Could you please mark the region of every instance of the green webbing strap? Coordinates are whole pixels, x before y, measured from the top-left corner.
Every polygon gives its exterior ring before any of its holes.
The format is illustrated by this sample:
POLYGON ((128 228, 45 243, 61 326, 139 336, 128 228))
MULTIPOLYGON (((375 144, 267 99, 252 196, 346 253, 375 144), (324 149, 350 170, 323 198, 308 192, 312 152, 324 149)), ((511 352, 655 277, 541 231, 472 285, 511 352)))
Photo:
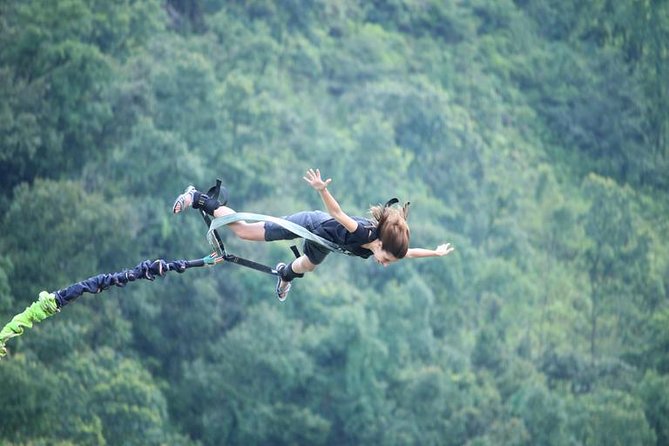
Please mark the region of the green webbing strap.
POLYGON ((318 244, 334 252, 350 255, 354 255, 349 251, 323 238, 312 233, 305 228, 292 222, 279 218, 260 214, 246 213, 236 213, 213 219, 206 237, 215 250, 221 254, 222 248, 216 239, 215 232, 218 228, 238 221, 267 222, 272 222, 284 228, 300 237, 318 244))
POLYGON ((4 357, 7 353, 5 345, 8 340, 14 337, 22 335, 25 328, 32 328, 33 323, 38 323, 55 314, 58 310, 55 295, 46 291, 42 291, 39 295, 39 299, 26 308, 23 312, 15 316, 0 332, 0 357, 4 357))

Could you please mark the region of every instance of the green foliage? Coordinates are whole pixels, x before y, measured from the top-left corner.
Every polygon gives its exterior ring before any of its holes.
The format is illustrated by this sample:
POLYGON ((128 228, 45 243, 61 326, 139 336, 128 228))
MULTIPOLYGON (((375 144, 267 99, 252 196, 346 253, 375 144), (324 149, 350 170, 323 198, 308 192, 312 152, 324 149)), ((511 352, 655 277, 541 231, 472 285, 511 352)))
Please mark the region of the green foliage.
POLYGON ((68 415, 69 422, 60 424, 54 429, 59 437, 70 440, 78 444, 163 444, 169 441, 171 430, 168 423, 166 402, 161 390, 157 387, 149 373, 135 360, 121 357, 109 350, 102 350, 82 355, 75 355, 62 362, 57 376, 60 399, 59 410, 68 415))
POLYGON ((9 278, 12 274, 13 270, 13 266, 10 260, 4 256, 0 258, 0 314, 6 313, 4 311, 11 312, 10 307, 13 302, 13 299, 11 291, 9 278))
POLYGON ((529 444, 560 445, 570 444, 570 440, 567 434, 567 422, 568 416, 565 405, 557 395, 551 394, 549 390, 542 386, 529 385, 523 388, 511 397, 510 402, 513 413, 522 419, 529 435, 529 444))
POLYGON ((16 188, 15 199, 4 216, 7 253, 11 253, 12 263, 16 266, 11 281, 12 288, 18 290, 26 300, 47 286, 52 291, 97 273, 99 269, 121 264, 118 260, 130 253, 137 257, 137 250, 132 248, 132 233, 138 230, 126 204, 111 205, 99 194, 87 194, 79 183, 66 181, 60 182, 37 180, 31 188, 26 183, 16 188), (40 283, 35 283, 33 270, 40 268, 40 283))
MULTIPOLYGON (((228 264, 81 299, 13 344, 9 360, 0 364, 0 444, 136 444, 212 445, 225 444, 533 445, 666 444, 669 361, 669 253, 667 50, 668 2, 520 0, 453 2, 430 0, 350 1, 86 0, 0 2, 0 266, 0 316, 8 320, 43 290, 53 291, 94 274, 120 270, 146 258, 200 258, 208 248, 201 219, 192 212, 171 216, 173 197, 191 183, 203 190, 222 177, 234 209, 280 215, 323 206, 301 178, 306 167, 320 167, 344 210, 356 216, 394 196, 411 203, 412 246, 431 248, 450 241, 457 250, 447 257, 404 261, 385 269, 371 262, 331 255, 315 273, 295 282, 288 301, 279 305, 273 297, 274 279, 228 264)), ((224 231, 231 252, 270 264, 289 258, 288 245, 240 242, 224 231)))
POLYGON ((0 143, 4 149, 0 152, 0 168, 3 188, 9 188, 20 181, 31 177, 37 160, 37 154, 41 146, 59 144, 59 138, 54 129, 40 125, 42 118, 39 109, 44 99, 44 85, 26 82, 15 75, 15 68, 3 65, 0 72, 0 143))
POLYGON ((74 0, 55 2, 36 0, 11 5, 8 9, 4 27, 0 39, 1 92, 8 95, 8 105, 16 105, 16 109, 3 107, 3 116, 7 118, 2 134, 12 152, 22 157, 8 157, 5 187, 11 187, 24 180, 30 180, 35 174, 53 179, 53 172, 75 168, 74 159, 96 157, 99 150, 105 146, 104 136, 105 128, 113 121, 113 111, 106 95, 115 73, 115 59, 126 55, 159 27, 156 17, 158 2, 134 2, 113 6, 105 2, 74 0))
POLYGON ((659 375, 653 371, 647 372, 640 384, 638 390, 639 397, 643 401, 645 416, 648 422, 655 433, 657 440, 657 444, 665 444, 669 439, 669 378, 665 375, 659 375))
POLYGON ((3 409, 2 422, 0 426, 0 437, 9 441, 18 441, 31 438, 38 438, 48 435, 57 423, 58 408, 57 387, 58 381, 56 376, 45 368, 39 362, 24 356, 16 356, 10 361, 4 362, 0 370, 0 381, 2 385, 2 392, 0 392, 0 405, 3 409))
POLYGON ((631 296, 637 293, 642 282, 646 282, 650 271, 649 244, 642 233, 635 227, 634 216, 631 206, 632 199, 630 189, 620 188, 611 180, 592 175, 585 179, 584 193, 591 201, 591 208, 585 215, 584 225, 585 233, 589 243, 584 251, 584 264, 589 276, 591 287, 591 298, 590 320, 591 330, 590 347, 593 357, 597 354, 597 345, 602 323, 601 318, 603 312, 611 312, 622 315, 618 320, 618 327, 605 326, 603 331, 617 328, 625 329, 626 318, 642 317, 632 308, 621 311, 621 307, 629 305, 631 296))
POLYGON ((669 346, 669 332, 666 330, 669 323, 669 308, 665 307, 663 309, 653 314, 643 327, 642 344, 639 349, 630 353, 630 359, 641 363, 646 368, 655 370, 664 375, 669 374, 669 358, 664 354, 669 346))
POLYGON ((649 425, 639 400, 628 394, 613 390, 606 390, 591 394, 579 400, 579 410, 574 418, 578 426, 574 431, 578 439, 585 444, 596 446, 601 445, 649 445, 656 444, 656 435, 649 425))
POLYGON ((303 350, 303 336, 299 323, 288 320, 274 307, 265 304, 252 311, 246 320, 211 345, 212 361, 205 362, 201 357, 184 366, 184 381, 178 393, 181 403, 178 408, 179 418, 191 432, 198 432, 197 438, 208 444, 214 444, 221 441, 239 444, 260 444, 267 441, 291 444, 323 444, 330 426, 327 421, 307 407, 302 407, 296 402, 307 389, 314 373, 313 361, 303 350), (196 387, 203 392, 198 395, 190 391, 196 387), (254 372, 242 374, 243 370, 254 372))

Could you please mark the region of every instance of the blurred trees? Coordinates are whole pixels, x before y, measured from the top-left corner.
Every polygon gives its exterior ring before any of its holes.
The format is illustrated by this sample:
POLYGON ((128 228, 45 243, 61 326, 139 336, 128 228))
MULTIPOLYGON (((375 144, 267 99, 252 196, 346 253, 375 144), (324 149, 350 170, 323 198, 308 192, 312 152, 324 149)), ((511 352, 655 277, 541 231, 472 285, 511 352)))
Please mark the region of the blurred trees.
POLYGON ((3 31, 0 35, 0 72, 3 78, 0 89, 3 98, 2 169, 3 186, 10 188, 22 181, 30 180, 36 176, 54 178, 66 171, 75 172, 84 160, 95 156, 107 148, 105 130, 113 120, 113 112, 107 94, 114 77, 118 75, 115 67, 160 28, 158 2, 126 2, 113 6, 104 1, 84 0, 69 0, 61 2, 35 1, 12 3, 3 7, 3 31))
MULTIPOLYGON (((0 364, 0 441, 4 444, 388 444, 480 445, 665 444, 669 440, 667 380, 669 375, 667 144, 668 2, 660 1, 479 0, 462 3, 411 0, 294 2, 191 0, 152 1, 32 0, 0 3, 0 299, 0 316, 7 321, 45 289, 52 291, 92 275, 131 267, 144 258, 192 258, 206 253, 205 227, 193 213, 171 216, 172 199, 189 183, 205 190, 219 176, 229 188, 232 208, 278 215, 323 206, 301 178, 304 168, 320 167, 346 211, 356 215, 394 195, 411 202, 412 245, 431 248, 450 240, 457 250, 448 258, 407 261, 385 269, 372 262, 332 255, 316 273, 297 282, 286 304, 273 301, 274 279, 227 264, 86 297, 9 345, 13 356, 0 364)), ((268 264, 289 257, 288 244, 249 244, 227 237, 235 251, 268 264)))

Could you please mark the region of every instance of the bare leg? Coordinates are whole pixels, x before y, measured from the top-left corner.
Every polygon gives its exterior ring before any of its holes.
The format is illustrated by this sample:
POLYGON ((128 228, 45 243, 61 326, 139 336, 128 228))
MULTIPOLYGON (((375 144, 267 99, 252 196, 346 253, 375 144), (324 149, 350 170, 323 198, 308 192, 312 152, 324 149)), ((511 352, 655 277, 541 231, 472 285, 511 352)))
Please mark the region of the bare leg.
MULTIPOLYGON (((265 233, 264 222, 260 222, 248 223, 244 221, 239 221, 227 225, 240 239, 254 241, 265 241, 265 233)), ((213 216, 217 218, 232 214, 237 212, 226 206, 219 206, 214 212, 213 216)))
POLYGON ((317 265, 311 262, 306 255, 299 256, 299 258, 292 262, 292 269, 295 273, 300 274, 307 272, 311 272, 316 269, 317 265))
MULTIPOLYGON (((263 222, 248 223, 244 221, 228 224, 229 228, 234 232, 236 236, 244 240, 261 241, 265 241, 265 231, 263 222)), ((196 190, 193 186, 189 186, 177 199, 173 206, 173 212, 176 214, 192 206, 196 190)), ((220 206, 213 211, 213 217, 222 217, 236 212, 234 210, 226 206, 220 206)))

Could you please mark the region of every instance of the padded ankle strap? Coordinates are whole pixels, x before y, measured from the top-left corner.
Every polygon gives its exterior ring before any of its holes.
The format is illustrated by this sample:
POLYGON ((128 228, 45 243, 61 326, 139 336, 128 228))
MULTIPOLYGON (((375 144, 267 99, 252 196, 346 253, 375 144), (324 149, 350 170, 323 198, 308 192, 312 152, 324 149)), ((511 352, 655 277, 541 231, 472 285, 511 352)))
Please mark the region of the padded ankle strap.
POLYGON ((214 216, 214 212, 217 208, 221 206, 218 200, 211 198, 207 195, 197 191, 193 192, 193 205, 192 205, 194 209, 201 209, 205 211, 209 215, 214 216))
POLYGON ((296 278, 301 278, 305 275, 303 273, 297 274, 292 268, 292 266, 293 262, 291 262, 287 265, 281 271, 281 277, 284 281, 289 282, 296 278))

